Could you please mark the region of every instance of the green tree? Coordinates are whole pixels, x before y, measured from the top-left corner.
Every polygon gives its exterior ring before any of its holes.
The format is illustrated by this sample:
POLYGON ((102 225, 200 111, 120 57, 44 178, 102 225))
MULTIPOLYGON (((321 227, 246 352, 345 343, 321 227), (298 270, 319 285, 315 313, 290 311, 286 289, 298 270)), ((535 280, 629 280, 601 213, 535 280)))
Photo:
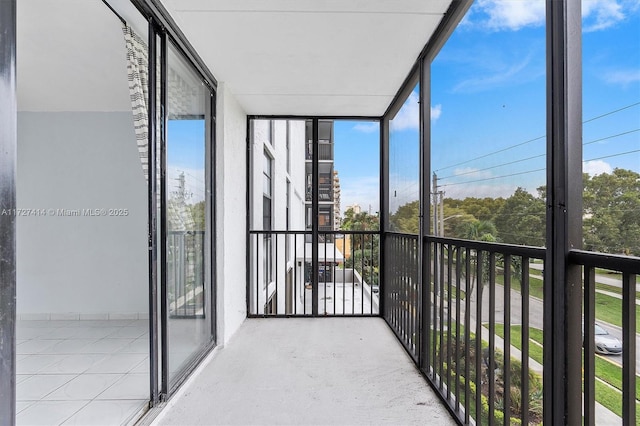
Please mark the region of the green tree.
POLYGON ((485 220, 476 220, 469 222, 462 223, 458 233, 461 234, 461 238, 472 240, 493 242, 497 241, 495 236, 497 233, 495 225, 491 221, 485 220))
POLYGON ((502 242, 520 245, 543 246, 545 243, 546 221, 546 212, 545 201, 540 195, 534 196, 519 186, 514 193, 507 199, 497 213, 494 220, 495 226, 497 230, 497 236, 502 242))
POLYGON ((630 170, 615 168, 611 174, 604 173, 592 177, 587 174, 584 175, 583 207, 584 209, 583 228, 584 248, 588 250, 610 253, 616 253, 640 256, 640 174, 630 170))
POLYGON ((391 214, 389 219, 390 229, 392 231, 410 234, 419 234, 419 199, 400 206, 394 214, 391 214))

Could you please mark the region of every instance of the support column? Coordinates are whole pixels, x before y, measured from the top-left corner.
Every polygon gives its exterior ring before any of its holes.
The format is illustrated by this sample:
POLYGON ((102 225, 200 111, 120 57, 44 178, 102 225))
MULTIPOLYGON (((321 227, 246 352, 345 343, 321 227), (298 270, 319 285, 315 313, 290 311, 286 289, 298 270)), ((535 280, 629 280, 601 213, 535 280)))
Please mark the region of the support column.
POLYGON ((16 184, 17 138, 16 63, 16 0, 0 0, 0 425, 14 425, 16 412, 16 250, 16 184))
POLYGON ((581 313, 582 285, 579 267, 568 263, 568 250, 581 248, 582 242, 582 98, 581 53, 581 6, 579 1, 567 0, 546 0, 547 22, 547 224, 544 290, 544 424, 578 424, 582 423, 581 354, 581 313))

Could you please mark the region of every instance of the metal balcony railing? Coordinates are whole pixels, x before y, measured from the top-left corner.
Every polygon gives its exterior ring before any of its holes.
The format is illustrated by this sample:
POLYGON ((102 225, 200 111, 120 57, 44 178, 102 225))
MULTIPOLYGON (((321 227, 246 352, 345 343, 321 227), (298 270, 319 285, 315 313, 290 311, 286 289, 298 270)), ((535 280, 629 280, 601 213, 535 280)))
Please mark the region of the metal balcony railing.
POLYGON ((204 231, 168 231, 167 236, 167 260, 166 264, 167 272, 168 304, 169 318, 204 318, 205 314, 204 303, 205 299, 204 272, 204 231))
MULTIPOLYGON (((318 156, 320 161, 328 161, 333 160, 333 143, 327 142, 319 142, 318 147, 318 156)), ((306 147, 305 154, 306 152, 305 160, 313 160, 313 147, 312 142, 307 142, 306 147)))
MULTIPOLYGON (((519 246, 426 236, 419 251, 417 235, 384 233, 384 278, 381 289, 385 319, 407 351, 462 424, 541 424, 543 412, 544 297, 544 248, 519 246)), ((574 361, 583 364, 583 424, 609 423, 636 424, 637 390, 636 277, 640 258, 616 256, 574 250, 570 252, 569 262, 583 268, 584 320, 583 357, 574 361), (613 356, 606 360, 596 358, 595 323, 603 320, 596 316, 596 291, 596 268, 620 275, 620 320, 622 324, 622 357, 613 356), (618 372, 607 379, 597 376, 599 362, 618 372)))
POLYGON ((328 316, 366 316, 379 314, 379 254, 380 236, 377 231, 326 231, 318 233, 317 259, 313 259, 312 233, 308 231, 250 231, 250 273, 248 290, 249 298, 248 310, 250 316, 313 316, 313 304, 316 303, 317 315, 328 316), (317 273, 312 273, 317 263, 317 273))
POLYGON ((595 334, 596 310, 596 268, 621 274, 621 308, 620 317, 622 324, 622 375, 622 388, 619 393, 622 401, 621 416, 624 424, 637 424, 637 413, 638 395, 636 390, 637 380, 637 331, 636 327, 637 315, 637 285, 636 276, 640 259, 634 257, 596 253, 576 250, 572 250, 569 254, 569 259, 572 264, 581 265, 583 269, 583 342, 584 346, 583 355, 583 407, 584 425, 590 425, 595 424, 596 414, 596 382, 602 379, 596 379, 596 360, 595 356, 596 348, 595 334))

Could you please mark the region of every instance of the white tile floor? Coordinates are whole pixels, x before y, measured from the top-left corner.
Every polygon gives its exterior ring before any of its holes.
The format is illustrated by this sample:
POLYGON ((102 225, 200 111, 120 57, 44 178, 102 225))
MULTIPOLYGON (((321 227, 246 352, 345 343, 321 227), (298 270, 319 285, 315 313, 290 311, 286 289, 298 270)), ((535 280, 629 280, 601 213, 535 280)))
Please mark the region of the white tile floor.
POLYGON ((17 325, 17 425, 119 425, 133 421, 144 409, 148 402, 149 388, 149 361, 148 320, 27 321, 21 320, 17 325))

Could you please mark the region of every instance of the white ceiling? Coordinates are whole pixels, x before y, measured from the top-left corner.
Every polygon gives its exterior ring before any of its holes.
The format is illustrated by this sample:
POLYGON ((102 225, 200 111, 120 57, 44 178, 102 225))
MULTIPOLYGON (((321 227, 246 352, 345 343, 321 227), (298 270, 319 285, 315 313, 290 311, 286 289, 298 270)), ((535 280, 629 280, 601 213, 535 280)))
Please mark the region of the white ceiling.
MULTIPOLYGON (((379 116, 384 112, 450 4, 450 0, 161 0, 218 81, 224 82, 249 114, 363 116, 379 116)), ((18 5, 18 74, 18 108, 23 111, 130 111, 126 72, 126 59, 123 37, 118 18, 99 0, 19 0, 18 5)), ((146 23, 128 0, 108 0, 142 36, 146 38, 146 23)))
POLYGON ((161 0, 176 22, 217 79, 227 85, 248 114, 380 116, 386 109, 449 6, 450 0, 161 0))
POLYGON ((17 4, 17 78, 18 110, 23 111, 131 111, 128 91, 126 52, 120 21, 100 0, 19 0, 17 4))

